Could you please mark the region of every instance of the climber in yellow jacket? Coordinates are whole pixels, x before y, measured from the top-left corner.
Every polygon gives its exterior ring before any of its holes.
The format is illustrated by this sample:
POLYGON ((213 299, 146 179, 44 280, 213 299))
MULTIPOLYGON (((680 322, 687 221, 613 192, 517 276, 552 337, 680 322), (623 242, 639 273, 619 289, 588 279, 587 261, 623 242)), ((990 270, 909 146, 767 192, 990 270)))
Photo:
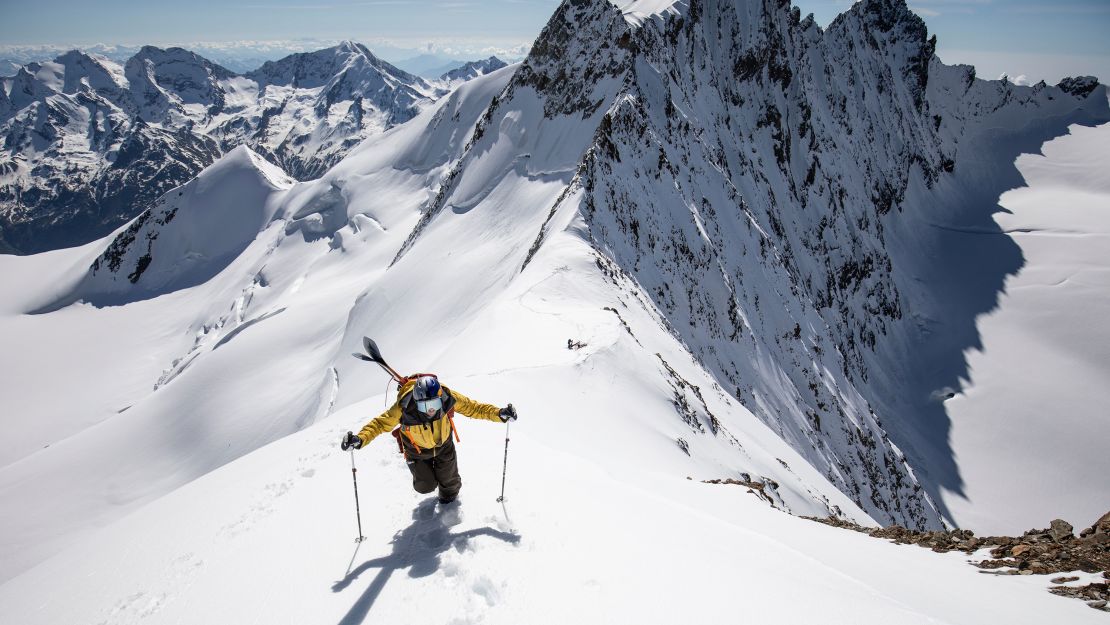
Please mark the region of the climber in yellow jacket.
POLYGON ((440 503, 447 504, 455 500, 462 486, 452 435, 457 439, 453 418, 456 411, 468 417, 504 423, 517 418, 517 413, 510 403, 505 409, 471 400, 460 393, 441 385, 436 377, 431 375, 421 375, 408 380, 399 388, 397 401, 386 411, 365 425, 357 435, 348 432, 340 444, 343 451, 351 448, 360 449, 381 434, 392 431, 400 445, 413 478, 413 488, 420 493, 429 493, 437 488, 440 503))

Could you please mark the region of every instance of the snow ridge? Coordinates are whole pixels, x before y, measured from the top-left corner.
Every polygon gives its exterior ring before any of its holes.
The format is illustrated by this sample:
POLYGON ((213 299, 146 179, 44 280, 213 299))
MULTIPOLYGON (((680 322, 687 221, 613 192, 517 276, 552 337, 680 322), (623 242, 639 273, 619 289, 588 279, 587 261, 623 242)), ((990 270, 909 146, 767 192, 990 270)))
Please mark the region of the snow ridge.
MULTIPOLYGON (((914 261, 895 258, 916 239, 899 221, 950 195, 952 173, 985 158, 1005 169, 1008 161, 991 153, 1006 140, 982 138, 978 131, 1020 118, 1042 120, 1046 137, 1063 133, 1070 122, 1107 120, 1104 88, 1022 87, 976 79, 963 68, 940 65, 923 22, 899 0, 868 0, 858 3, 823 31, 786 2, 694 0, 633 21, 609 2, 563 2, 511 82, 479 123, 471 147, 447 177, 395 259, 397 264, 447 208, 470 207, 493 188, 489 175, 528 175, 541 170, 568 182, 551 200, 522 267, 541 251, 559 214, 578 213, 606 274, 681 341, 728 392, 776 431, 854 501, 879 521, 921 528, 940 528, 947 518, 939 497, 941 488, 959 489, 950 452, 936 444, 935 401, 924 399, 902 402, 900 396, 922 397, 907 381, 921 378, 910 355, 929 339, 908 309, 939 284, 913 285, 914 261), (920 471, 936 476, 923 483, 920 471), (543 135, 559 127, 559 138, 543 135)), ((945 209, 970 211, 979 197, 945 209)))

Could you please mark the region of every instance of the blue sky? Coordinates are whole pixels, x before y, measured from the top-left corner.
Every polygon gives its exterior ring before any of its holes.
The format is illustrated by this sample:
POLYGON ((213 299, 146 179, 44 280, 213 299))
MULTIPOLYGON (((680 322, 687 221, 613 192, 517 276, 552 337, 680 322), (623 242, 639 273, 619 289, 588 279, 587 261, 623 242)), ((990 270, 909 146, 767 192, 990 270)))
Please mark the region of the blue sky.
MULTIPOLYGON (((0 0, 0 47, 39 44, 86 46, 97 43, 120 44, 257 41, 298 39, 329 40, 348 39, 401 48, 502 48, 531 43, 558 3, 554 0, 323 0, 194 0, 190 2, 159 0, 141 2, 117 0, 0 0)), ((985 78, 1003 73, 1054 82, 1066 74, 1095 74, 1110 82, 1110 0, 915 0, 909 3, 938 37, 938 53, 946 63, 973 63, 985 78)), ((794 0, 804 13, 812 12, 822 26, 850 5, 852 0, 794 0)))

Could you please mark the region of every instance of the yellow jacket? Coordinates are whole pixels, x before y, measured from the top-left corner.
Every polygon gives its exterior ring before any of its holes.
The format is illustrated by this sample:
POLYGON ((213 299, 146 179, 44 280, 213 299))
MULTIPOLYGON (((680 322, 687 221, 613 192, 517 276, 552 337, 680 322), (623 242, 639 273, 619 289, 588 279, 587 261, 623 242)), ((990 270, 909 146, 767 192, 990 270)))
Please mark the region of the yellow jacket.
MULTIPOLYGON (((446 415, 426 425, 402 425, 403 438, 423 450, 431 450, 447 442, 452 434, 452 422, 446 415)), ((379 435, 390 431, 401 424, 403 413, 401 404, 407 395, 411 394, 416 382, 415 378, 402 385, 398 392, 397 401, 386 411, 366 424, 358 434, 363 447, 379 435)), ((458 392, 442 386, 445 395, 454 399, 454 410, 466 416, 500 423, 499 408, 490 404, 481 403, 470 399, 458 392)))

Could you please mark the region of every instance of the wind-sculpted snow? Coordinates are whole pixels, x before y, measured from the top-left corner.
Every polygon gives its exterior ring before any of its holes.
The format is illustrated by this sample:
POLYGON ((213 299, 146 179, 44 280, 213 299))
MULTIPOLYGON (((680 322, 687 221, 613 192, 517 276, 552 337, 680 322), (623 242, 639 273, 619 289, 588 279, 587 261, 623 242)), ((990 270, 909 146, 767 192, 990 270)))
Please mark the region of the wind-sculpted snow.
POLYGON ((79 289, 79 296, 93 304, 122 303, 200 284, 215 276, 251 244, 277 212, 275 192, 290 188, 293 180, 244 146, 235 149, 194 180, 165 195, 150 209, 133 221, 92 265, 88 279, 79 289))
MULTIPOLYGON (((477 124, 462 158, 451 168, 418 223, 395 258, 395 264, 417 240, 429 224, 449 206, 463 211, 483 201, 506 178, 557 182, 556 188, 565 188, 573 176, 605 108, 615 97, 627 68, 627 26, 618 10, 606 2, 563 2, 550 19, 503 93, 497 96, 477 124)), ((543 200, 550 204, 554 197, 543 200)))

